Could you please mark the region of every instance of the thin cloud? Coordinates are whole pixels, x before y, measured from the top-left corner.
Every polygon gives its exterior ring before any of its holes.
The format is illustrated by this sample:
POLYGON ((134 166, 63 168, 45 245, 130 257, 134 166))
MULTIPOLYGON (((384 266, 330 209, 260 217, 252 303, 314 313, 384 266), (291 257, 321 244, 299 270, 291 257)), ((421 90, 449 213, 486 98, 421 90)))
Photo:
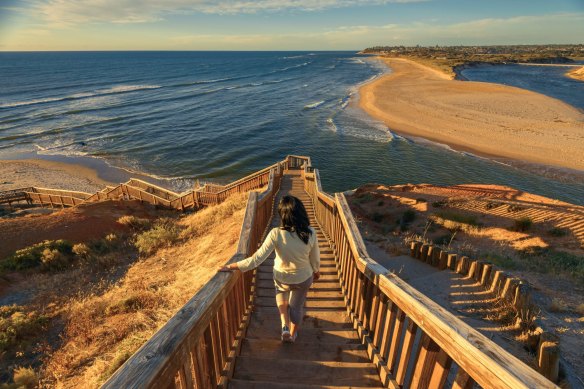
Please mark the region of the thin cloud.
POLYGON ((264 12, 275 12, 287 10, 297 10, 306 12, 355 6, 380 5, 392 3, 409 3, 422 2, 431 0, 262 0, 258 1, 226 0, 169 0, 165 1, 155 0, 36 0, 29 9, 52 25, 70 26, 85 23, 103 22, 126 23, 139 23, 156 21, 163 19, 165 15, 191 13, 228 14, 246 14, 264 12))

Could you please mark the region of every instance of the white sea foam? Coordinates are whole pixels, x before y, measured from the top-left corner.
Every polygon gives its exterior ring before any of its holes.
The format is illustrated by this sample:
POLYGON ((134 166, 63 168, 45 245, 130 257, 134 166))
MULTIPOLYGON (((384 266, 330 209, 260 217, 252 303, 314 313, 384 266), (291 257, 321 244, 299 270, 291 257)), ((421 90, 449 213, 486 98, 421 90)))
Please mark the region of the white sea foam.
POLYGON ((310 61, 306 62, 292 66, 287 67, 277 70, 271 73, 274 73, 286 71, 292 69, 294 69, 306 66, 312 63, 313 62, 310 61))
POLYGON ((307 109, 313 109, 318 107, 324 104, 325 103, 324 99, 323 101, 320 101, 305 105, 304 108, 307 109))
POLYGON ((135 91, 161 88, 161 85, 121 85, 105 89, 100 89, 93 92, 83 92, 61 97, 52 97, 25 101, 4 103, 0 104, 0 108, 9 108, 39 104, 62 101, 81 99, 113 94, 133 92, 135 91))
POLYGON ((173 85, 174 86, 186 86, 204 84, 209 84, 216 83, 238 79, 240 77, 228 77, 226 78, 222 78, 206 80, 200 80, 189 82, 173 85))
POLYGON ((338 128, 334 122, 334 120, 333 118, 329 118, 328 117, 327 122, 331 131, 336 132, 334 133, 338 132, 338 128))

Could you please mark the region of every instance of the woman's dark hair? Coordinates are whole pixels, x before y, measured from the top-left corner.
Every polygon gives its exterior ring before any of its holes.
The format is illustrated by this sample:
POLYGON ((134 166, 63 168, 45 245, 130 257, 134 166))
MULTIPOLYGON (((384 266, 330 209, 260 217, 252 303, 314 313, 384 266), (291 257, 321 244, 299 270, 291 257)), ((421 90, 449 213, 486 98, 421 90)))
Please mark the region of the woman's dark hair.
POLYGON ((299 238, 307 245, 312 232, 310 228, 309 229, 310 224, 307 212, 302 202, 297 197, 287 195, 289 196, 283 196, 278 205, 278 210, 281 220, 280 228, 290 232, 296 232, 299 238))

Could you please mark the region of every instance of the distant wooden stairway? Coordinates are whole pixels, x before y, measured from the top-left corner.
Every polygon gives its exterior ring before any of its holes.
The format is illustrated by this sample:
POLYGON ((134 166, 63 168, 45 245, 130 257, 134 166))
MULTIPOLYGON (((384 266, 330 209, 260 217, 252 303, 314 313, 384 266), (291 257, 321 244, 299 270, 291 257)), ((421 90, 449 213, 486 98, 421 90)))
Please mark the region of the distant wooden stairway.
POLYGON ((271 272, 273 257, 252 273, 218 273, 104 384, 103 388, 331 388, 354 387, 431 388, 557 388, 554 384, 392 274, 369 257, 343 194, 329 195, 322 191, 319 174, 308 157, 290 156, 270 168, 268 186, 262 193, 250 192, 237 250, 230 262, 235 262, 254 252, 271 226, 277 225, 274 209, 279 197, 287 193, 295 195, 303 201, 317 230, 322 259, 322 277, 309 292, 306 315, 297 343, 283 345, 279 340, 280 323, 273 296, 274 291, 271 272))
POLYGON ((116 186, 109 186, 93 194, 84 192, 36 187, 29 187, 4 191, 0 191, 0 204, 6 204, 10 206, 14 203, 26 202, 31 205, 35 205, 55 207, 71 207, 87 203, 106 200, 133 199, 159 206, 183 211, 189 209, 199 209, 205 206, 219 204, 232 194, 245 192, 267 186, 270 172, 274 165, 273 165, 226 185, 208 184, 182 194, 177 193, 145 181, 133 178, 116 186))

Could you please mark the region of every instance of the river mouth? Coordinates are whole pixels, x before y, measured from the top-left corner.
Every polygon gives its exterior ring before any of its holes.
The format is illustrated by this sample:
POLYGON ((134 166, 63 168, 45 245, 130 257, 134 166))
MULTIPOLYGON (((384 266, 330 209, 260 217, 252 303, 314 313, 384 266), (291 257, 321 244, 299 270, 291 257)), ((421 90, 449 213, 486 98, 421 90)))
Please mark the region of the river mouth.
POLYGON ((0 159, 44 158, 81 164, 95 168, 104 180, 118 182, 140 173, 143 178, 176 191, 188 190, 198 179, 225 183, 265 167, 291 154, 310 155, 315 166, 321 169, 324 189, 329 192, 345 191, 369 182, 395 184, 427 182, 442 185, 466 183, 488 183, 505 185, 578 204, 584 204, 584 183, 554 174, 512 166, 401 137, 354 107, 355 87, 387 70, 353 52, 235 53, 176 52, 162 53, 103 53, 1 53, 0 80, 5 86, 0 95, 0 159), (31 59, 44 64, 41 72, 31 67, 31 59))

